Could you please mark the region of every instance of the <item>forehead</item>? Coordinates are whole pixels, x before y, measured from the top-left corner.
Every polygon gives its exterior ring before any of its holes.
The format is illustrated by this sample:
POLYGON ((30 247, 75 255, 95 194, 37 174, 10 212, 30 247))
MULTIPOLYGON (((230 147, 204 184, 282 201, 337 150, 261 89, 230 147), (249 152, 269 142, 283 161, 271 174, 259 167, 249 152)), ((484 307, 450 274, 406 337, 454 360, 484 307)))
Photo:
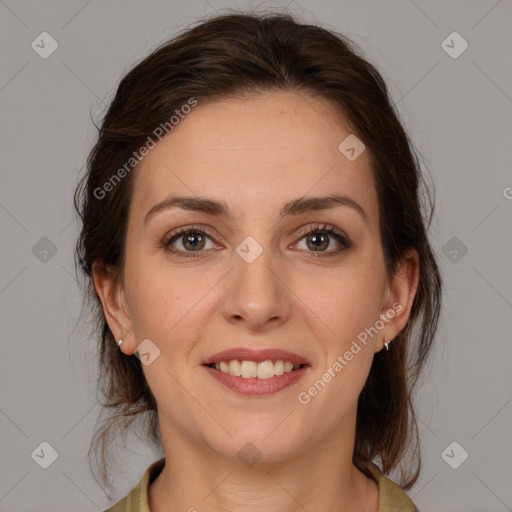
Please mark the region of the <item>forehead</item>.
POLYGON ((352 197, 366 210, 370 219, 377 214, 377 198, 371 172, 369 155, 366 150, 352 162, 340 151, 339 146, 351 133, 350 127, 334 109, 334 105, 327 100, 293 92, 271 92, 252 95, 245 99, 225 100, 199 104, 165 137, 142 159, 135 173, 131 210, 139 219, 155 204, 171 194, 208 196, 226 201, 238 216, 277 213, 283 203, 305 195, 323 195, 338 193, 352 197))

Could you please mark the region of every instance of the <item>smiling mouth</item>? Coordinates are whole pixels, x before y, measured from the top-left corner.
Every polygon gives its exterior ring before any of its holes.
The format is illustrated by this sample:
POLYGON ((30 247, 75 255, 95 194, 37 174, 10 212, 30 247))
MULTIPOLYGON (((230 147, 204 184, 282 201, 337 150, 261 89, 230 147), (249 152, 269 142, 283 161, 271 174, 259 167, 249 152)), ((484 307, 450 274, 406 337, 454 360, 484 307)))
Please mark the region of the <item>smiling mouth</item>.
POLYGON ((233 360, 207 364, 206 366, 221 372, 235 377, 239 377, 247 379, 256 378, 264 380, 279 376, 287 373, 291 373, 304 367, 309 366, 304 364, 294 364, 290 361, 278 360, 268 360, 258 362, 247 360, 233 360))

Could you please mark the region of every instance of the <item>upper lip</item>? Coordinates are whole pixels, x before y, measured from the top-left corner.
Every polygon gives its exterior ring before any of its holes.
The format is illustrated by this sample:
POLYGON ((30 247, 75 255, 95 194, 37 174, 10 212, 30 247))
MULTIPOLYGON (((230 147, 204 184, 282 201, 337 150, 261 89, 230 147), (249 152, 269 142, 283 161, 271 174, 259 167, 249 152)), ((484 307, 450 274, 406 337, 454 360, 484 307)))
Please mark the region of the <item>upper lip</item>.
POLYGON ((205 359, 202 364, 207 365, 214 363, 220 363, 221 361, 244 360, 259 362, 270 360, 280 360, 292 362, 294 364, 310 365, 308 360, 294 353, 285 350, 277 349, 265 349, 257 350, 248 348, 238 347, 239 348, 230 349, 219 352, 205 359))

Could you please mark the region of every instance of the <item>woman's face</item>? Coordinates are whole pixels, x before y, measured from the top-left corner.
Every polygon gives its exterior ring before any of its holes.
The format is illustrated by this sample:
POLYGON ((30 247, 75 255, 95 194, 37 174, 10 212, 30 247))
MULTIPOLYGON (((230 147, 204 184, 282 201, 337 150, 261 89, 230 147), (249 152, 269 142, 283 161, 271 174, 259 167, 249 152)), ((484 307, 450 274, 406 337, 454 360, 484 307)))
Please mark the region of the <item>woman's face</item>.
MULTIPOLYGON (((128 223, 124 286, 117 284, 121 306, 108 320, 114 332, 125 339, 122 350, 131 354, 142 341, 143 370, 157 402, 162 436, 179 435, 233 458, 246 443, 252 442, 264 457, 287 457, 354 429, 357 399, 368 375, 373 355, 406 324, 408 288, 404 280, 394 284, 386 278, 379 232, 378 200, 371 173, 369 155, 350 139, 339 147, 352 132, 333 115, 334 107, 325 100, 291 92, 271 92, 237 100, 199 104, 146 155, 136 170, 128 223), (288 385, 271 394, 269 381, 284 382, 283 376, 249 381, 255 386, 248 390, 249 380, 239 376, 230 379, 245 386, 244 394, 220 382, 206 363, 218 352, 237 348, 257 350, 278 349, 296 354, 308 363, 288 385), (173 207, 153 208, 173 196, 210 200, 225 206, 228 214, 173 207), (293 202, 336 195, 346 197, 345 203, 325 202, 324 208, 308 209, 293 202), (185 228, 194 232, 172 237, 185 228)), ((287 355, 270 359, 294 359, 287 355)))

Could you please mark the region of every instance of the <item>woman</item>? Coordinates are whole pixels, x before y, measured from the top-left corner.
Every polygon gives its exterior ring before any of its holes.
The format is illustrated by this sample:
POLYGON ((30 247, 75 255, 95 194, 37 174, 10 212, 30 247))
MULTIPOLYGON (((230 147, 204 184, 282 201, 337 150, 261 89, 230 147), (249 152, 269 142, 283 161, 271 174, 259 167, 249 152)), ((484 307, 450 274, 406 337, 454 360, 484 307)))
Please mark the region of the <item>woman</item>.
POLYGON ((95 305, 100 350, 101 390, 109 416, 92 443, 100 455, 104 481, 108 483, 106 450, 117 431, 125 434, 133 421, 144 417, 148 438, 162 444, 164 457, 152 464, 129 494, 108 510, 114 512, 194 510, 365 511, 416 510, 404 491, 416 481, 420 470, 419 445, 411 392, 430 349, 440 313, 441 279, 422 216, 421 171, 411 144, 394 109, 381 76, 347 38, 315 26, 300 24, 289 15, 255 15, 236 13, 209 19, 161 46, 124 76, 103 122, 74 202, 84 224, 76 249, 77 260, 87 280, 89 297, 95 305), (395 468, 401 468, 400 486, 383 475, 395 468))

